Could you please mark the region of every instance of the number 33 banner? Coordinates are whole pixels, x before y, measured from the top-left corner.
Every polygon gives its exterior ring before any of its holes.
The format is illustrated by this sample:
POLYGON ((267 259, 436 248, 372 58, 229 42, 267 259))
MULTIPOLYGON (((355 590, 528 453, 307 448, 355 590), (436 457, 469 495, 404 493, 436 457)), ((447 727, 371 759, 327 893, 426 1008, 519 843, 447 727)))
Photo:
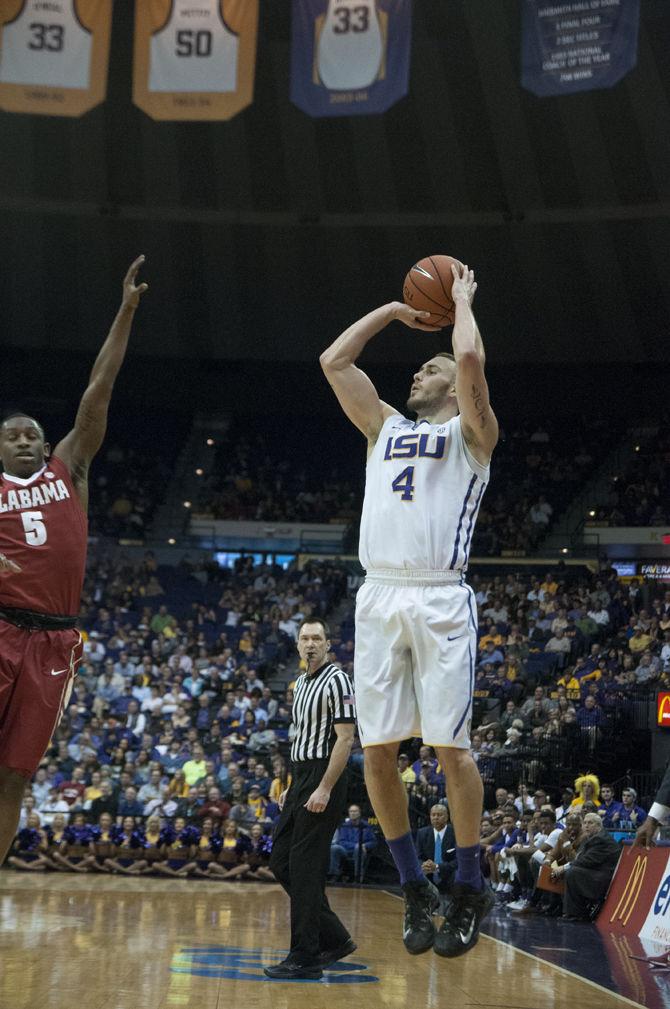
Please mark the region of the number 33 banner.
POLYGON ((411 31, 411 0, 293 0, 292 27, 291 99, 302 110, 313 117, 383 113, 407 93, 410 61, 411 31))
POLYGON ((41 0, 0 0, 0 107, 6 111, 61 116, 79 116, 105 100, 111 26, 112 0, 56 0, 46 3, 41 0))
POLYGON ((133 102, 155 120, 228 120, 252 102, 254 84, 258 15, 258 0, 143 0, 136 2, 133 102))

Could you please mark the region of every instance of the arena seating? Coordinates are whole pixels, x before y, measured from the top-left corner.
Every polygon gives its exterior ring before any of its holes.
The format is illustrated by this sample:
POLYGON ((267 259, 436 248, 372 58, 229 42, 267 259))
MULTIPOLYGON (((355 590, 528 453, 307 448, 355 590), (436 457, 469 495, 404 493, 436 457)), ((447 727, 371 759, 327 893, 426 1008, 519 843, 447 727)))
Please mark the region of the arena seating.
MULTIPOLYGON (((293 450, 316 425, 310 417, 269 418, 233 422, 218 448, 212 474, 204 483, 193 511, 219 519, 251 519, 267 521, 317 522, 346 521, 353 525, 349 541, 355 551, 356 529, 362 499, 364 475, 364 444, 355 430, 342 421, 338 439, 328 441, 328 452, 303 454, 293 450)), ((579 444, 567 437, 564 424, 547 422, 535 427, 521 425, 503 432, 493 458, 490 489, 483 500, 474 536, 472 556, 530 553, 548 531, 551 524, 587 480, 602 446, 603 426, 596 418, 579 425, 579 444)), ((616 432, 608 420, 607 436, 610 440, 616 432)))
MULTIPOLYGON (((353 669, 353 619, 346 592, 355 582, 342 564, 312 563, 302 570, 255 567, 250 559, 240 561, 234 571, 184 561, 179 567, 159 566, 150 552, 135 566, 120 556, 102 557, 92 552, 80 618, 87 649, 70 705, 27 796, 20 829, 27 830, 30 813, 51 825, 59 811, 70 817, 79 810, 91 830, 99 826, 100 810, 109 811, 122 834, 124 816, 132 816, 137 845, 145 845, 144 823, 151 814, 160 816, 163 831, 183 815, 186 826, 201 832, 205 816, 213 817, 215 836, 232 817, 244 837, 256 821, 268 832, 278 814, 276 792, 286 782, 291 703, 290 680, 296 628, 302 614, 343 614, 332 632, 333 657, 349 670, 353 669)), ((584 569, 561 568, 538 577, 520 573, 472 575, 480 621, 472 748, 484 781, 486 810, 495 810, 501 787, 516 796, 521 787, 541 792, 556 806, 562 788, 586 769, 623 782, 623 769, 644 764, 648 735, 642 722, 652 693, 670 680, 670 599, 658 595, 647 610, 610 569, 594 576, 584 569), (569 649, 551 648, 566 635, 569 649)), ((406 778, 414 827, 425 824, 431 804, 445 795, 445 781, 431 754, 419 754, 417 740, 404 746, 416 775, 406 778)), ((352 795, 370 815, 360 774, 362 759, 358 744, 352 755, 352 795)), ((38 841, 24 832, 17 842, 15 853, 38 841)), ((383 847, 370 870, 384 873, 383 847)), ((246 847, 241 841, 239 865, 245 865, 246 847)))
POLYGON ((670 437, 667 423, 663 423, 655 435, 640 439, 639 447, 630 463, 622 473, 614 475, 611 484, 611 502, 597 510, 589 525, 630 526, 664 526, 670 521, 670 437))

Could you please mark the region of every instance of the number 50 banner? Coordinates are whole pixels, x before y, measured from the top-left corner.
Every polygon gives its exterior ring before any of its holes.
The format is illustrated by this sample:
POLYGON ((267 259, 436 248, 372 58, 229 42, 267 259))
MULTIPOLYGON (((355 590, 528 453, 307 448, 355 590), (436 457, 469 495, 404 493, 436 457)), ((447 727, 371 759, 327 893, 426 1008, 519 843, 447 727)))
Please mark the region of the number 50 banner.
POLYGON ((302 110, 313 117, 383 113, 407 93, 410 61, 411 31, 411 0, 293 0, 292 27, 291 100, 302 110))
POLYGON ((0 107, 6 111, 62 116, 79 116, 102 102, 106 93, 112 5, 111 0, 63 0, 47 3, 36 0, 0 0, 0 107))
POLYGON ((136 0, 133 102, 156 120, 228 120, 252 102, 253 97, 259 0, 179 0, 136 0))

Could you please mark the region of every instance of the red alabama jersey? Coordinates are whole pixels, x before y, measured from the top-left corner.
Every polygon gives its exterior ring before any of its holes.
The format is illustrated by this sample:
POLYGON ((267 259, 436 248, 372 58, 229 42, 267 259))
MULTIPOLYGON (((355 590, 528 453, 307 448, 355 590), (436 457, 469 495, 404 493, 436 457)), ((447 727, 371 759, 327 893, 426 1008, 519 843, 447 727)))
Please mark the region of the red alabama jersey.
POLYGON ((0 573, 0 605, 51 614, 76 616, 79 611, 86 559, 88 526, 87 519, 67 467, 59 458, 53 456, 38 472, 24 479, 0 472, 0 551, 23 568, 20 573, 0 573))

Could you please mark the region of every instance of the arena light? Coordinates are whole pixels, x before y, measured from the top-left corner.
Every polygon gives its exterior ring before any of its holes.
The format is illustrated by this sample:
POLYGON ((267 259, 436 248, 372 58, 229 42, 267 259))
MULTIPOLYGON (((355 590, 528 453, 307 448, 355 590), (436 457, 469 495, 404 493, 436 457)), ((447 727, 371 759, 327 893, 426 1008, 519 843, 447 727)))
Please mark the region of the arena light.
POLYGON ((638 443, 635 447, 635 452, 639 452, 640 450, 640 446, 638 443))
POLYGON ((175 538, 171 537, 170 537, 167 542, 171 545, 175 545, 176 543, 176 542, 175 538))
POLYGON ((593 518, 596 514, 596 512, 594 509, 590 509, 592 510, 589 510, 588 515, 593 518))
POLYGON ((214 439, 210 438, 206 439, 206 444, 211 447, 212 446, 215 444, 214 439))
POLYGON ((183 503, 183 507, 187 509, 190 509, 192 505, 193 504, 189 501, 184 501, 183 503))
POLYGON ((202 468, 198 468, 195 470, 195 474, 200 477, 201 476, 203 475, 203 471, 204 472, 202 468))
POLYGON ((567 547, 563 547, 560 552, 563 554, 568 554, 569 552, 569 548, 567 547))

